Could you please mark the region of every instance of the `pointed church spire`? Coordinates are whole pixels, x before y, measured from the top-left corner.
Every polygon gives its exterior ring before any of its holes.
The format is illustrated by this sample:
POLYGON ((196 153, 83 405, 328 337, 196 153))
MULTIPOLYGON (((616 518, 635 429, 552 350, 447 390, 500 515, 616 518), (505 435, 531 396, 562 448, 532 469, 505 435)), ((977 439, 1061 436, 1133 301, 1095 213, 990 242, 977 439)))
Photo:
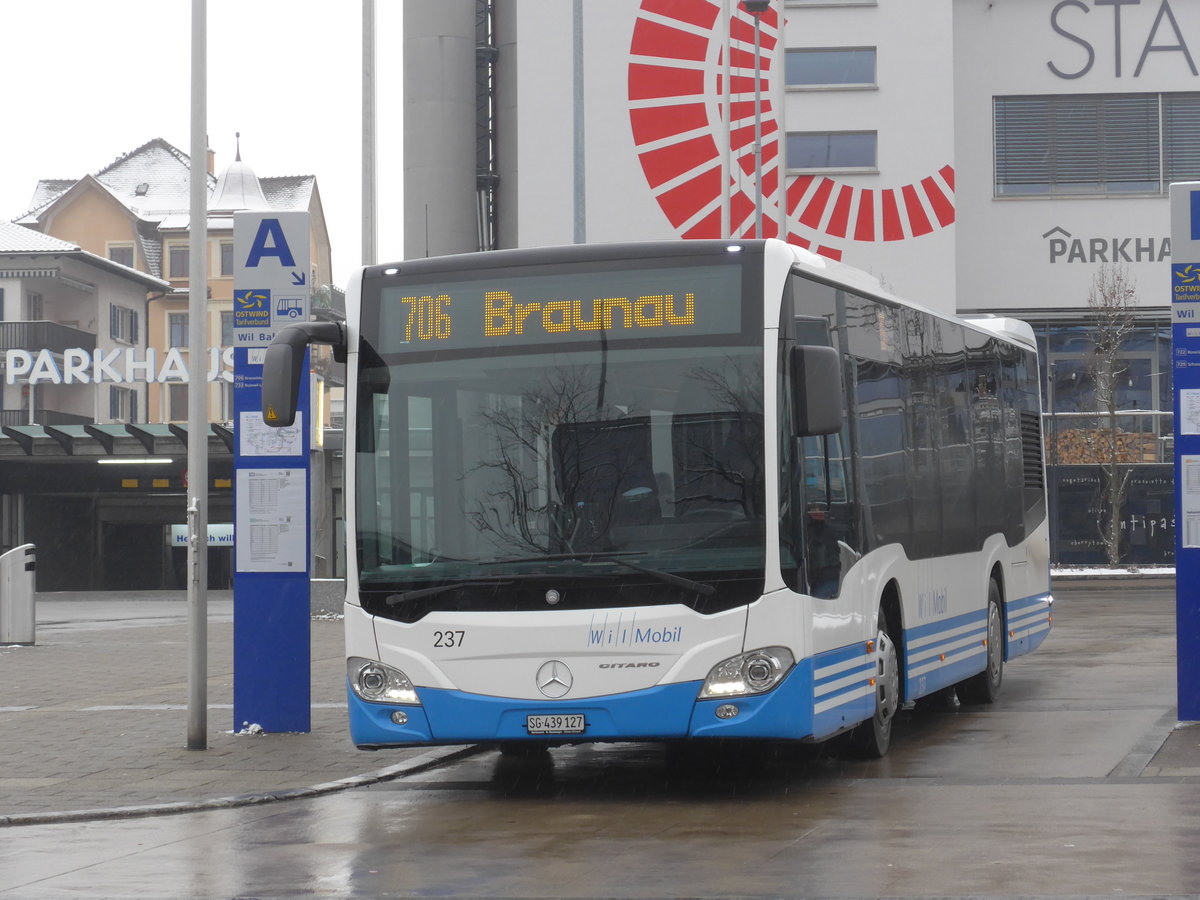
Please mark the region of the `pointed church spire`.
POLYGON ((270 210, 259 180, 249 165, 242 161, 240 153, 240 132, 234 132, 237 140, 235 161, 228 166, 219 176, 208 206, 210 214, 229 214, 238 210, 270 210))

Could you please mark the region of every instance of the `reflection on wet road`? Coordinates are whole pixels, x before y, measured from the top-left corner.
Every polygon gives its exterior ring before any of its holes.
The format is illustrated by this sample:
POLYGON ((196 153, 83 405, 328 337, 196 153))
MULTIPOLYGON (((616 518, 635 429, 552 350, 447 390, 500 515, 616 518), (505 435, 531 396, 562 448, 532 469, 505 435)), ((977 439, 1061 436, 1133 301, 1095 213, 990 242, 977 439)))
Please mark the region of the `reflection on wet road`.
POLYGON ((1055 611, 1056 631, 1041 651, 1007 668, 1002 702, 991 709, 934 704, 902 714, 891 756, 879 762, 846 762, 827 750, 781 746, 710 748, 705 752, 632 744, 560 748, 522 758, 489 750, 411 778, 320 798, 201 814, 69 825, 0 829, 0 897, 137 896, 256 897, 310 895, 373 897, 993 896, 1176 895, 1200 893, 1200 778, 1140 778, 1133 763, 1148 739, 1173 723, 1174 687, 1173 598, 1158 594, 1066 596, 1055 611))

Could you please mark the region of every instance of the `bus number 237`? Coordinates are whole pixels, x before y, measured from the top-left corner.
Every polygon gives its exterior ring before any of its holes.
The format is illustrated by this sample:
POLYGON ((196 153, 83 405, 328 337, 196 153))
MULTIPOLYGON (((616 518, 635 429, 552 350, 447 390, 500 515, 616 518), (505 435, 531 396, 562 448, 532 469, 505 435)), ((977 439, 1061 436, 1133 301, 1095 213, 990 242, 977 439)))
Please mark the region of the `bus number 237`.
POLYGON ((465 633, 462 629, 457 631, 436 631, 433 633, 434 637, 434 648, 449 648, 462 646, 465 633))

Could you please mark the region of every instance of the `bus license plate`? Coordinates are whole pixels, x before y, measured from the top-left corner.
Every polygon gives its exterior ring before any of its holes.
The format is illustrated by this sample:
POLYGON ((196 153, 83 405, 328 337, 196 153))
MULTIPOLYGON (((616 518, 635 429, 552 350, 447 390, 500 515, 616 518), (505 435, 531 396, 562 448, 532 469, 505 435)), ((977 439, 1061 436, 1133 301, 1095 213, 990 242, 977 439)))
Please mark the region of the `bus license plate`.
POLYGON ((528 734, 582 734, 585 730, 585 718, 583 714, 529 714, 526 719, 526 726, 528 734))

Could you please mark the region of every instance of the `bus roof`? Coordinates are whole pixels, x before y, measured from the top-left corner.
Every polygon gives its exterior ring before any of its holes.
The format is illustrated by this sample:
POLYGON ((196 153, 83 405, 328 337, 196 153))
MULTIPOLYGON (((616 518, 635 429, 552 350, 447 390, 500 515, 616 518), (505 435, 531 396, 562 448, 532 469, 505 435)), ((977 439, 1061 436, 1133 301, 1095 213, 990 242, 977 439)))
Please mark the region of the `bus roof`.
POLYGON ((707 254, 723 249, 763 245, 768 255, 790 257, 793 267, 818 279, 836 283, 877 299, 918 310, 943 319, 960 322, 987 332, 1007 341, 1037 349, 1032 328, 1022 321, 1001 316, 985 315, 958 316, 938 311, 889 291, 876 276, 848 264, 821 256, 807 249, 772 238, 763 240, 673 240, 582 244, 486 251, 379 264, 360 269, 356 276, 445 272, 449 266, 464 271, 510 265, 533 265, 557 262, 567 257, 579 260, 643 259, 674 255, 707 254))
MULTIPOLYGON (((990 314, 954 315, 939 312, 907 298, 897 296, 887 289, 877 277, 850 265, 821 256, 803 248, 788 244, 787 248, 795 259, 795 266, 821 279, 838 282, 851 289, 904 306, 920 310, 943 319, 957 320, 1011 342, 1036 350, 1036 340, 1032 327, 1022 320, 990 314)), ((783 243, 769 239, 768 243, 783 243)))

